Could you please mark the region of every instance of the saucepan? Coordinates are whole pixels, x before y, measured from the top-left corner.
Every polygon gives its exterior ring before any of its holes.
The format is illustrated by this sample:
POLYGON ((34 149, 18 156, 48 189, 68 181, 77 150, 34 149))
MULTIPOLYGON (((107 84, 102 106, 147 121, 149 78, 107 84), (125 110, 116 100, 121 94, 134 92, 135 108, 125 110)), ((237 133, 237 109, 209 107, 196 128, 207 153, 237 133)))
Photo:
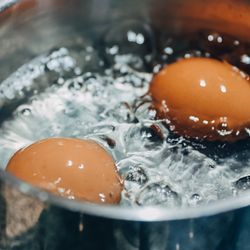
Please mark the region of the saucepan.
MULTIPOLYGON (((31 186, 17 179, 4 171, 5 163, 0 161, 0 250, 64 250, 96 249, 119 250, 244 250, 248 250, 250 245, 250 193, 246 192, 242 195, 217 201, 210 204, 184 208, 144 207, 129 207, 93 204, 61 198, 31 186)), ((246 0, 223 0, 217 1, 185 0, 73 0, 1 0, 0 5, 0 77, 1 83, 5 79, 20 66, 44 52, 56 47, 69 46, 73 44, 91 41, 98 46, 105 32, 127 21, 139 22, 153 30, 163 30, 167 33, 176 35, 191 34, 196 31, 208 29, 226 33, 245 40, 250 39, 250 2, 246 0)), ((8 98, 0 102, 0 123, 6 120, 20 100, 8 98)))

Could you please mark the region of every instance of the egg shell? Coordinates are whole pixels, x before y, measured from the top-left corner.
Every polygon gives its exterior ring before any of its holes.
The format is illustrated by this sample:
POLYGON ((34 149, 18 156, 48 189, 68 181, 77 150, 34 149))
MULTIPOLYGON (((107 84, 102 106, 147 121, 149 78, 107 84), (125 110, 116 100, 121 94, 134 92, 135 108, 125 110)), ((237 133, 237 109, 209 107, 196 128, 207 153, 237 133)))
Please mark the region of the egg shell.
POLYGON ((247 130, 250 126, 250 86, 249 77, 237 68, 229 64, 214 59, 206 58, 189 58, 178 61, 163 68, 153 79, 150 86, 149 92, 152 97, 153 106, 157 111, 158 118, 163 119, 167 119, 173 131, 183 136, 200 139, 227 141, 234 141, 242 139, 248 136, 247 130))
POLYGON ((7 171, 23 181, 69 199, 74 199, 87 201, 97 203, 105 203, 114 204, 119 203, 123 186, 121 178, 118 173, 112 156, 107 153, 105 149, 95 142, 90 140, 84 140, 68 138, 50 138, 35 143, 16 152, 7 165, 7 171))

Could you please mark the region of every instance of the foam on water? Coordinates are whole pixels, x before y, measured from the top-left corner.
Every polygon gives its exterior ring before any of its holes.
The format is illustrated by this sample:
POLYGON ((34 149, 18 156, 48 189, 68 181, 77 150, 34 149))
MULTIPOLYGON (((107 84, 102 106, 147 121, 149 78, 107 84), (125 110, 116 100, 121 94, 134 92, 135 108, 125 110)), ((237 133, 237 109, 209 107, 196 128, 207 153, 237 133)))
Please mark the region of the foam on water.
POLYGON ((121 205, 126 206, 149 205, 160 205, 168 207, 183 206, 194 206, 225 198, 240 193, 249 188, 250 164, 250 154, 248 149, 242 152, 244 160, 240 159, 238 152, 222 158, 217 158, 182 138, 174 138, 162 121, 153 120, 154 111, 148 110, 150 97, 144 97, 146 103, 141 103, 141 97, 147 93, 148 85, 153 75, 133 67, 137 57, 131 54, 121 55, 116 55, 111 66, 103 70, 103 65, 92 46, 85 50, 88 56, 87 61, 100 66, 100 70, 82 70, 84 65, 75 59, 77 52, 66 48, 60 48, 37 58, 21 68, 0 85, 0 107, 19 100, 11 117, 2 122, 0 130, 0 150, 1 168, 4 169, 11 156, 19 149, 40 139, 51 137, 72 137, 93 139, 100 143, 113 155, 119 170, 125 181, 125 189, 122 196, 121 205))

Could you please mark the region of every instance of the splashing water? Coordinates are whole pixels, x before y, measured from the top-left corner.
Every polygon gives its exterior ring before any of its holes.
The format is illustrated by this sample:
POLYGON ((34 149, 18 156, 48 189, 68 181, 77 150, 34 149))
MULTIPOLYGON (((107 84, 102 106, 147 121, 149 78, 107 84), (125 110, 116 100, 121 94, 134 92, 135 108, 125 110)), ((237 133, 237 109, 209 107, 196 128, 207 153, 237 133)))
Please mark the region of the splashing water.
MULTIPOLYGON (((232 196, 250 188, 249 182, 250 170, 250 154, 248 148, 225 157, 215 157, 209 153, 206 146, 192 144, 181 138, 173 138, 167 127, 160 121, 151 119, 155 116, 148 108, 150 102, 140 103, 140 98, 146 94, 153 74, 146 72, 143 62, 138 59, 138 55, 130 54, 119 54, 119 49, 115 48, 110 37, 107 51, 110 66, 105 67, 96 50, 90 46, 82 49, 84 56, 82 61, 76 57, 79 51, 69 48, 60 48, 49 53, 38 57, 19 69, 0 85, 0 106, 4 111, 11 102, 14 106, 11 114, 1 123, 0 132, 0 152, 1 166, 3 170, 11 156, 19 149, 40 139, 51 137, 72 137, 93 139, 103 145, 113 156, 117 164, 119 171, 125 180, 125 189, 122 196, 121 206, 159 205, 168 207, 185 206, 196 206, 232 196)), ((144 40, 139 36, 130 32, 130 40, 140 45, 144 40)), ((145 48, 139 50, 145 53, 145 48)))

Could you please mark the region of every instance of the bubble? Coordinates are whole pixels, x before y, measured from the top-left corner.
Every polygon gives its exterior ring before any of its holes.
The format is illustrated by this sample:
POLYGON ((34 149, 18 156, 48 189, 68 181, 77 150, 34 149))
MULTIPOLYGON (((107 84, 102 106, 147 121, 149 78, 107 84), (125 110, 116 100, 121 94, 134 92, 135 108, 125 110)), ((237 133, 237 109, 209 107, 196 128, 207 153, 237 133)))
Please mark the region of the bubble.
POLYGON ((65 109, 63 111, 64 114, 69 117, 73 118, 77 118, 79 114, 79 110, 70 103, 67 105, 66 105, 65 109))
POLYGON ((137 166, 131 166, 127 169, 129 169, 126 174, 125 180, 128 181, 137 183, 139 185, 144 185, 148 180, 148 178, 145 172, 141 166, 139 165, 135 165, 137 166))
POLYGON ((30 116, 32 113, 32 109, 26 106, 22 106, 18 108, 18 111, 20 115, 25 116, 30 116))
POLYGON ((49 132, 49 137, 52 137, 60 135, 62 131, 62 127, 61 124, 57 124, 55 123, 51 125, 49 129, 50 133, 49 132))
POLYGON ((243 191, 248 190, 250 189, 250 176, 246 176, 242 177, 238 180, 235 182, 235 186, 239 191, 243 191))
POLYGON ((133 111, 132 112, 132 107, 127 103, 125 102, 121 102, 123 103, 120 103, 111 109, 107 110, 102 114, 105 118, 120 122, 126 122, 130 123, 135 121, 135 117, 133 111), (119 110, 119 112, 116 111, 119 110))
POLYGON ((64 84, 65 81, 63 77, 59 77, 57 80, 57 84, 61 85, 64 84))
POLYGON ((137 124, 129 129, 125 137, 125 141, 127 146, 127 150, 130 152, 142 151, 155 151, 160 149, 164 144, 164 135, 162 129, 161 131, 161 127, 155 124, 137 124))
POLYGON ((76 80, 78 79, 74 79, 74 80, 70 82, 68 86, 69 90, 74 91, 78 91, 82 89, 83 87, 83 85, 82 81, 76 80))
POLYGON ((134 57, 130 55, 126 56, 128 55, 124 56, 121 56, 117 58, 117 61, 113 68, 112 73, 117 79, 117 82, 124 84, 128 84, 134 86, 132 87, 141 88, 146 88, 144 87, 149 85, 148 84, 152 77, 152 75, 150 74, 143 73, 136 71, 128 65, 126 65, 128 62, 130 57, 134 57))
POLYGON ((81 72, 102 72, 104 63, 100 57, 98 51, 95 50, 92 46, 93 45, 90 45, 86 47, 82 46, 84 47, 77 46, 79 47, 73 47, 74 55, 76 59, 77 63, 78 66, 75 69, 76 76, 77 75, 81 74, 81 72))
POLYGON ((131 66, 136 69, 144 70, 144 65, 150 60, 154 53, 155 47, 154 35, 149 25, 139 21, 133 20, 128 20, 121 23, 110 28, 105 34, 103 40, 104 40, 105 48, 104 54, 106 59, 109 63, 113 63, 117 58, 117 56, 126 55, 132 55, 134 56, 129 58, 132 59, 127 63, 131 66))
POLYGON ((198 194, 196 193, 192 195, 189 201, 190 206, 196 206, 201 203, 202 199, 202 197, 198 194))
POLYGON ((144 126, 140 131, 142 138, 146 138, 155 145, 156 144, 160 144, 162 143, 164 139, 164 135, 162 130, 160 126, 156 124, 153 124, 149 126, 144 126))
POLYGON ((169 185, 163 182, 159 183, 153 183, 148 185, 142 190, 137 198, 137 203, 140 205, 163 205, 167 207, 173 207, 180 206, 181 202, 181 200, 177 192, 173 191, 169 186, 169 185))
POLYGON ((47 71, 52 71, 61 72, 62 69, 66 71, 73 69, 76 63, 74 59, 70 55, 69 57, 69 53, 68 49, 64 48, 60 48, 57 50, 51 51, 51 52, 48 58, 49 59, 46 63, 45 66, 47 71))

